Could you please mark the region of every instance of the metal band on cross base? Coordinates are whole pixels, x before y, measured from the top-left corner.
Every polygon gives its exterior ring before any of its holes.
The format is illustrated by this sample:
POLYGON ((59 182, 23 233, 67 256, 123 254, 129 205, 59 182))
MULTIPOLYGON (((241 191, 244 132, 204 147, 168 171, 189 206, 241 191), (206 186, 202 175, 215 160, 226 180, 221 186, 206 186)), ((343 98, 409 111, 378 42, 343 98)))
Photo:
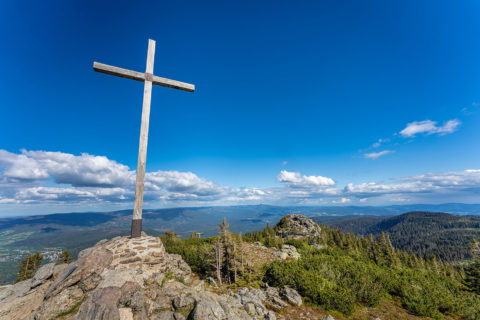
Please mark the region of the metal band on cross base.
POLYGON ((132 221, 131 232, 131 236, 132 238, 136 238, 141 236, 142 228, 142 220, 144 219, 133 219, 132 221))

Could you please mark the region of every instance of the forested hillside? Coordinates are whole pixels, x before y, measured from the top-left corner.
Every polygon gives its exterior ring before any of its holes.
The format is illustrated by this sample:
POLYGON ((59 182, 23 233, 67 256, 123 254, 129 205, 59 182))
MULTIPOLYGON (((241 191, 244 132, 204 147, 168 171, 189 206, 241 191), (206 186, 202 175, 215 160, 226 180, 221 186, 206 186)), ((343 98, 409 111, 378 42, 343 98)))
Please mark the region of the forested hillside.
POLYGON ((404 214, 388 218, 372 217, 362 217, 346 220, 340 220, 326 223, 331 227, 338 228, 347 233, 350 232, 362 236, 367 236, 371 234, 377 238, 383 232, 389 234, 391 242, 396 248, 404 250, 410 253, 415 253, 425 258, 430 258, 433 254, 438 259, 451 262, 467 260, 472 258, 470 249, 473 239, 480 239, 480 216, 461 216, 444 213, 422 212, 410 212, 404 214))
POLYGON ((394 248, 387 234, 383 233, 376 239, 372 237, 360 237, 324 226, 321 227, 321 236, 306 236, 298 237, 298 229, 291 232, 296 235, 288 240, 284 229, 279 234, 279 225, 272 227, 268 226, 262 230, 241 235, 230 234, 227 229, 228 225, 225 221, 219 226, 221 236, 203 239, 194 238, 181 240, 170 234, 162 239, 168 252, 180 254, 196 273, 205 278, 214 278, 228 288, 235 288, 239 286, 252 286, 257 287, 267 284, 278 287, 287 285, 296 289, 310 305, 319 307, 330 312, 337 312, 341 318, 356 319, 364 319, 366 314, 381 314, 383 319, 414 319, 402 316, 406 314, 430 317, 438 319, 480 319, 480 296, 475 293, 476 274, 470 277, 470 282, 466 280, 467 276, 462 269, 455 269, 452 265, 438 260, 433 257, 425 259, 394 248), (265 257, 271 257, 266 250, 285 249, 286 245, 297 247, 300 259, 277 259, 259 258, 258 250, 249 255, 248 250, 264 248, 265 257), (467 283, 473 283, 471 288, 467 283))

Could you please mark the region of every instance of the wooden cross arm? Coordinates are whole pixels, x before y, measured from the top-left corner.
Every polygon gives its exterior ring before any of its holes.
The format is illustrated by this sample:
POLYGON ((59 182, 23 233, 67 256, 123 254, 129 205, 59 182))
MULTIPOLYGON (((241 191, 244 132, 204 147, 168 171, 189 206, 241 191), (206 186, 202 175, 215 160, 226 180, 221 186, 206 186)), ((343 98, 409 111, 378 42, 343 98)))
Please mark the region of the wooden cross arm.
MULTIPOLYGON (((117 67, 104 64, 98 62, 94 62, 93 69, 97 72, 113 75, 142 82, 144 82, 148 75, 144 73, 134 71, 117 67)), ((191 84, 169 79, 153 75, 151 79, 153 85, 157 85, 186 91, 191 92, 195 92, 195 85, 191 84)))

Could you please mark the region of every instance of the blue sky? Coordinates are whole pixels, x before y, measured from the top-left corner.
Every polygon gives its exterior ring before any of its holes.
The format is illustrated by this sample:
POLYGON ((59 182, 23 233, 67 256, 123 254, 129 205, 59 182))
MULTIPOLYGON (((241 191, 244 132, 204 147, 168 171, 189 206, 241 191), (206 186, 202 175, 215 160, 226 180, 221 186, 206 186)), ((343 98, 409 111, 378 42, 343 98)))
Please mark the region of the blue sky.
POLYGON ((0 215, 122 208, 132 207, 132 176, 136 167, 143 88, 142 83, 96 73, 92 69, 93 60, 144 72, 148 37, 156 40, 155 75, 196 84, 195 94, 155 86, 153 91, 148 154, 146 205, 151 207, 256 203, 321 205, 480 202, 480 4, 476 1, 315 1, 242 1, 123 2, 73 1, 1 1, 0 6, 0 106, 0 215))

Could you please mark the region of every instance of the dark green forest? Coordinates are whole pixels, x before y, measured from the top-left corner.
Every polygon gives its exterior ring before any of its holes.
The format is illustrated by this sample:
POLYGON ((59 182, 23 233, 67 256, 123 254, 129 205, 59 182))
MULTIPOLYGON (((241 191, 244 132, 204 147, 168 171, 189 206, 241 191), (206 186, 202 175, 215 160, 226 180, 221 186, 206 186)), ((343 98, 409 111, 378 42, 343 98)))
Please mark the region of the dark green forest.
POLYGON ((371 217, 364 217, 327 223, 330 227, 338 228, 347 233, 350 232, 360 236, 367 236, 372 233, 375 237, 380 236, 382 232, 389 233, 390 239, 393 245, 397 248, 411 253, 415 253, 426 259, 434 256, 439 260, 451 262, 457 262, 472 259, 470 248, 473 239, 480 239, 480 216, 462 216, 445 213, 419 212, 410 212, 404 214, 387 218, 371 217))
MULTIPOLYGON (((440 319, 448 315, 457 315, 464 319, 480 319, 480 297, 474 286, 480 282, 476 278, 479 273, 474 263, 470 263, 464 268, 457 268, 432 256, 426 259, 395 248, 388 234, 384 233, 377 237, 361 237, 322 225, 322 238, 285 239, 275 236, 275 229, 268 226, 262 230, 243 235, 229 235, 233 242, 260 242, 267 247, 279 247, 283 244, 294 245, 301 254, 301 260, 279 260, 266 263, 260 268, 235 269, 236 281, 230 281, 226 284, 233 288, 246 285, 257 287, 265 283, 274 286, 291 285, 303 296, 306 303, 320 306, 327 310, 334 310, 348 316, 364 306, 375 307, 383 300, 399 301, 402 307, 412 314, 440 319)), ((216 267, 216 244, 221 242, 222 236, 201 239, 195 238, 182 240, 172 236, 161 238, 168 252, 181 254, 187 263, 203 278, 215 277, 216 267)), ((234 251, 230 251, 230 259, 238 258, 234 251)))

